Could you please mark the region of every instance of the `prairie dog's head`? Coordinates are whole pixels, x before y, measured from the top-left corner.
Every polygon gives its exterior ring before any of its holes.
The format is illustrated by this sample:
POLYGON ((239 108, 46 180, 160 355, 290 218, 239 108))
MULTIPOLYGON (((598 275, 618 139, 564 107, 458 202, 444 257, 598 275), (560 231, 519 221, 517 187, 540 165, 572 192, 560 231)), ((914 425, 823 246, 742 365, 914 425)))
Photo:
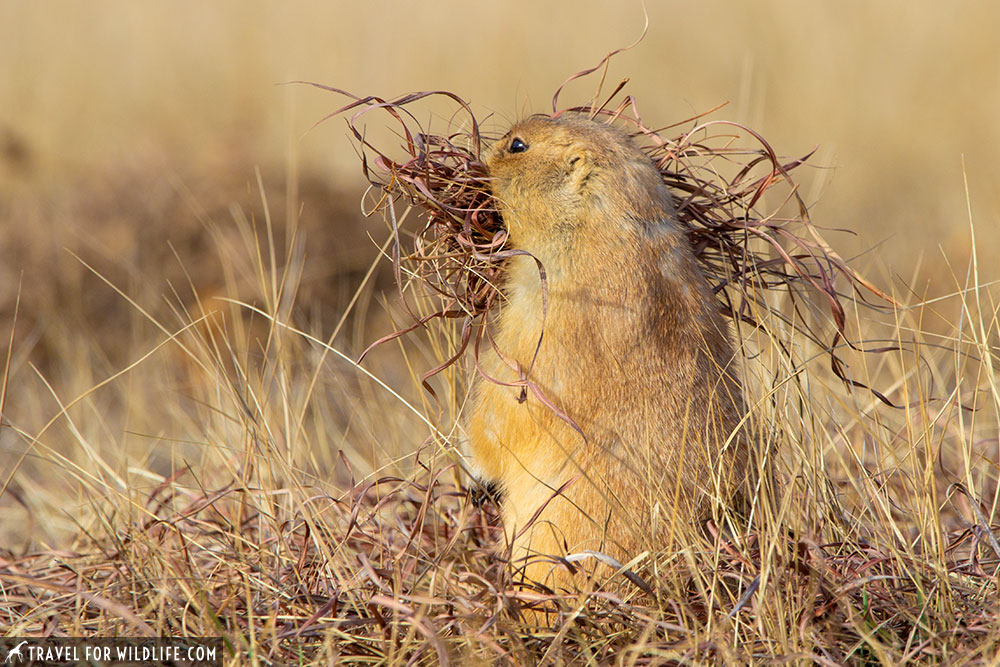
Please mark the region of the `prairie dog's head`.
POLYGON ((489 149, 485 157, 493 191, 515 245, 531 245, 534 240, 559 236, 594 225, 602 225, 605 232, 614 232, 608 226, 633 224, 638 221, 653 223, 674 217, 671 199, 656 167, 625 132, 608 124, 581 116, 545 117, 535 116, 517 123, 489 149))

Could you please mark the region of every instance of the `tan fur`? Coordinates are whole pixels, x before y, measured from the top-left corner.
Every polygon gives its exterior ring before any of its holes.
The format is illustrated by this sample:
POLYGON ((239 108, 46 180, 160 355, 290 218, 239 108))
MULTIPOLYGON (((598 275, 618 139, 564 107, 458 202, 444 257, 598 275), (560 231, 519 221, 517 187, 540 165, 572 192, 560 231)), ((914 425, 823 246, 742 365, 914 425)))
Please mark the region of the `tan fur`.
MULTIPOLYGON (((548 303, 541 346, 532 365, 542 326, 542 289, 537 265, 530 256, 511 260, 502 309, 492 334, 504 358, 484 348, 480 356, 485 374, 511 384, 530 368, 529 379, 583 431, 584 437, 532 393, 520 404, 521 389, 477 379, 468 425, 469 447, 482 478, 498 483, 503 493, 502 516, 514 559, 598 550, 625 562, 642 551, 668 548, 679 522, 688 527, 709 514, 713 502, 732 504, 748 472, 748 443, 737 427, 744 411, 727 328, 681 229, 674 221, 674 205, 653 164, 621 130, 579 117, 555 119, 534 117, 516 124, 485 158, 510 236, 508 247, 526 251, 543 263, 547 277, 548 303), (515 137, 529 146, 524 152, 512 153, 508 148, 515 137), (518 535, 544 505, 532 528, 518 535), (554 491, 572 480, 560 496, 554 491)), ((526 570, 527 578, 562 585, 570 583, 566 570, 536 559, 526 570)))

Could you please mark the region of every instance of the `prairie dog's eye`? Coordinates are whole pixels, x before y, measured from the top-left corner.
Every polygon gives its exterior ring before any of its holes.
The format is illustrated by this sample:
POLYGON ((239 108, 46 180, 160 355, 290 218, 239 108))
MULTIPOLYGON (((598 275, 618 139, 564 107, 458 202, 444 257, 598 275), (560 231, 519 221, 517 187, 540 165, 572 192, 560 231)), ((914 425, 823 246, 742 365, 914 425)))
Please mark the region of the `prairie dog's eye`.
POLYGON ((518 153, 526 151, 528 149, 528 145, 524 141, 519 138, 515 138, 511 142, 509 148, 509 153, 518 153))

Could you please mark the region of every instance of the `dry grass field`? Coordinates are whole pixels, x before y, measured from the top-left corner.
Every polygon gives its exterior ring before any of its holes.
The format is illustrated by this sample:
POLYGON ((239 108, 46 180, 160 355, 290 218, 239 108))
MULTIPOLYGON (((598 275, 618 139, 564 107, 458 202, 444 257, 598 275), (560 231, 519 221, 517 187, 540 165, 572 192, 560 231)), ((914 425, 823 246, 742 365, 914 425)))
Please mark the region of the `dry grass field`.
MULTIPOLYGON (((458 447, 470 367, 458 365, 434 379, 435 398, 421 388, 420 375, 448 356, 457 331, 438 325, 379 347, 360 365, 355 361, 369 343, 408 323, 383 252, 390 240, 385 221, 360 214, 365 181, 342 117, 316 122, 344 103, 332 93, 286 82, 304 80, 386 97, 419 90, 451 90, 465 97, 489 130, 550 107, 552 91, 568 76, 639 36, 643 7, 571 2, 477 5, 447 0, 363 9, 358 3, 108 2, 0 2, 0 593, 0 635, 223 636, 229 664, 996 664, 1000 659, 1000 205, 1000 63, 995 46, 1000 9, 990 3, 659 3, 649 7, 649 30, 641 44, 614 59, 610 79, 628 78, 650 124, 667 125, 728 102, 713 115, 758 129, 783 156, 818 152, 797 174, 801 194, 828 241, 897 305, 849 308, 847 333, 869 353, 842 349, 852 377, 881 391, 895 407, 834 378, 821 352, 798 340, 791 359, 742 330, 755 356, 744 369, 756 419, 769 432, 783 489, 774 512, 758 516, 747 535, 706 530, 687 549, 642 563, 654 573, 652 596, 618 576, 591 597, 525 591, 513 585, 511 566, 493 549, 500 538, 495 506, 474 504, 458 447), (527 604, 551 609, 552 629, 526 628, 516 611, 527 604)), ((449 107, 430 104, 420 122, 446 125, 449 107)), ((564 95, 587 104, 593 87, 573 84, 564 95)), ((393 140, 371 117, 372 139, 393 140)))

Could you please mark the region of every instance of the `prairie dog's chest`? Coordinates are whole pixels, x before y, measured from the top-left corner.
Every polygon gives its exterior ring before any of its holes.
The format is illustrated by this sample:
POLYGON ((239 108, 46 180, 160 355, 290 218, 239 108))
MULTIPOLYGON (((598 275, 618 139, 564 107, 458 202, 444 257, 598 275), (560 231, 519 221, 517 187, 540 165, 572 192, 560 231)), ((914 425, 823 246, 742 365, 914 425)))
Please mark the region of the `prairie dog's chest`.
POLYGON ((613 252, 601 254, 603 258, 550 260, 544 263, 544 274, 532 257, 518 257, 510 265, 499 323, 497 340, 503 350, 523 363, 534 357, 541 335, 540 362, 557 359, 563 365, 583 357, 598 357, 620 353, 635 343, 636 333, 649 329, 649 319, 657 310, 650 302, 654 298, 653 281, 637 266, 625 267, 613 252))

